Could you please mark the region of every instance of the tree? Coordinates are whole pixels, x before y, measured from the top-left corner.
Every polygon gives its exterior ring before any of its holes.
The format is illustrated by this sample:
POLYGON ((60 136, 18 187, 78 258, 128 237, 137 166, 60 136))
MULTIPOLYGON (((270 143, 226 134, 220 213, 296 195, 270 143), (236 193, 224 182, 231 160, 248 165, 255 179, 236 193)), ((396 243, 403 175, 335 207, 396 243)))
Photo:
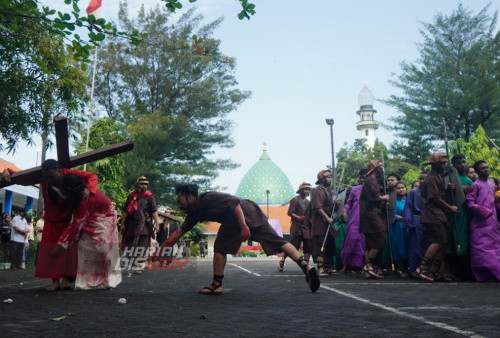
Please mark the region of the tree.
POLYGON ((438 14, 432 23, 424 23, 421 34, 425 42, 418 45, 420 56, 414 63, 401 62, 402 73, 394 80, 389 82, 402 91, 402 95, 393 95, 385 102, 399 111, 401 114, 391 119, 394 123, 391 128, 397 131, 398 135, 408 139, 435 140, 442 137, 442 120, 445 120, 451 138, 463 138, 467 141, 472 133, 479 125, 488 126, 488 130, 497 130, 500 124, 500 32, 495 32, 497 20, 497 11, 491 17, 488 13, 489 5, 475 16, 461 5, 449 16, 438 14))
POLYGON ((390 169, 395 165, 388 158, 387 149, 384 144, 378 141, 377 139, 373 148, 368 148, 365 143, 364 139, 356 139, 350 147, 346 142, 344 145, 336 154, 337 160, 337 172, 344 168, 344 183, 351 186, 357 185, 357 179, 359 171, 367 167, 370 160, 382 160, 382 156, 384 159, 386 168, 390 169))
MULTIPOLYGON (((2 121, 0 128, 0 136, 6 140, 6 148, 10 151, 15 151, 19 140, 33 142, 32 135, 41 134, 43 143, 42 158, 45 158, 46 146, 50 146, 49 136, 51 132, 52 118, 55 114, 64 113, 71 122, 78 122, 78 113, 85 101, 82 81, 83 75, 77 68, 85 70, 93 48, 98 45, 107 37, 124 37, 134 44, 138 44, 145 36, 136 29, 129 29, 127 33, 121 32, 111 23, 102 18, 97 18, 93 15, 82 14, 77 0, 63 0, 67 8, 58 11, 48 6, 43 6, 39 0, 0 0, 0 86, 0 114, 2 121)), ((255 5, 245 0, 239 0, 243 10, 237 15, 242 19, 255 13, 255 5)), ((178 0, 163 0, 167 8, 172 11, 183 7, 178 0)), ((198 39, 192 39, 197 45, 203 42, 198 39)), ((0 151, 5 146, 0 142, 0 151)))
POLYGON ((455 141, 450 142, 450 156, 458 154, 464 154, 468 165, 471 166, 478 160, 485 160, 489 165, 491 171, 490 173, 491 177, 500 178, 500 157, 499 159, 500 152, 495 148, 490 146, 490 142, 486 136, 485 129, 480 125, 476 130, 474 134, 467 140, 460 138, 455 141))
MULTIPOLYGON (((87 164, 87 170, 96 174, 99 178, 99 189, 105 193, 112 201, 116 201, 118 205, 122 205, 125 201, 129 192, 124 189, 124 176, 126 163, 125 162, 124 154, 120 154, 87 164)), ((101 118, 94 122, 89 132, 89 151, 107 146, 111 144, 120 142, 125 140, 123 127, 109 118, 101 118)), ((86 130, 81 129, 80 132, 82 142, 76 146, 75 151, 78 155, 86 151, 86 130)))
POLYGON ((121 5, 120 18, 124 31, 138 29, 147 33, 148 38, 140 45, 133 48, 121 41, 115 40, 109 42, 101 54, 95 94, 96 101, 105 109, 109 117, 125 126, 128 138, 135 142, 134 150, 126 154, 126 182, 132 186, 138 176, 145 175, 155 182, 150 187, 160 202, 167 203, 173 201, 172 183, 187 178, 204 186, 208 186, 211 180, 217 176, 219 170, 234 168, 235 164, 231 161, 211 158, 215 147, 233 147, 231 136, 232 123, 225 117, 251 94, 235 88, 237 84, 234 75, 235 60, 220 53, 219 48, 220 41, 211 38, 211 34, 219 26, 219 20, 197 29, 202 17, 193 17, 193 11, 188 11, 174 26, 169 23, 169 13, 158 8, 147 13, 143 8, 135 21, 128 18, 126 6, 121 5), (203 53, 191 45, 192 35, 203 40, 203 53))
POLYGON ((422 163, 428 159, 430 153, 433 146, 429 141, 414 137, 411 137, 407 142, 400 140, 394 141, 391 145, 389 150, 389 154, 393 157, 397 157, 401 159, 401 161, 408 163, 410 165, 417 167, 421 166, 422 163))
MULTIPOLYGON (((238 0, 242 6, 242 10, 238 13, 238 17, 241 21, 245 18, 250 19, 250 15, 254 15, 255 13, 255 6, 253 3, 249 3, 248 0, 238 0)), ((164 0, 166 3, 166 8, 172 12, 176 12, 174 11, 183 7, 181 2, 178 0, 164 0)), ((198 0, 189 0, 190 3, 196 2, 198 0)))
POLYGON ((23 27, 24 33, 0 31, 0 41, 5 48, 0 49, 0 113, 2 120, 0 127, 0 134, 6 142, 7 151, 15 151, 19 141, 23 140, 33 144, 33 134, 42 134, 44 150, 49 145, 48 136, 53 130, 52 118, 58 114, 65 114, 75 125, 80 121, 81 109, 86 96, 86 85, 87 79, 84 72, 77 66, 71 55, 66 52, 64 45, 59 37, 38 31, 36 25, 29 26, 30 21, 25 22, 18 20, 17 24, 23 27), (29 37, 21 37, 26 31, 30 31, 29 37))

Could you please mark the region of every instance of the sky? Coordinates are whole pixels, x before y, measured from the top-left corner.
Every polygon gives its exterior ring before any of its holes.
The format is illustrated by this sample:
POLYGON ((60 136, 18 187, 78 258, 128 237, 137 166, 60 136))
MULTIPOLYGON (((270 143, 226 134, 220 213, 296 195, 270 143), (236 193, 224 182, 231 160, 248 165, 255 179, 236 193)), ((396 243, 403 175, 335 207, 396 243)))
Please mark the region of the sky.
MULTIPOLYGON (((235 124, 233 132, 235 146, 230 149, 216 149, 215 158, 231 159, 241 165, 238 169, 221 172, 213 185, 226 192, 234 194, 243 176, 258 160, 265 146, 271 159, 288 177, 295 190, 302 181, 314 183, 318 172, 331 163, 330 128, 324 120, 333 118, 334 147, 336 152, 346 143, 350 145, 360 134, 355 125, 359 118, 356 112, 359 108, 358 96, 365 83, 375 96, 375 118, 381 125, 390 123, 389 118, 399 113, 381 102, 399 91, 388 82, 401 72, 400 62, 414 62, 419 58, 418 46, 423 40, 420 32, 423 23, 431 23, 438 12, 449 16, 458 6, 459 1, 445 0, 421 0, 417 1, 381 0, 338 1, 334 0, 301 1, 295 0, 253 0, 257 13, 248 20, 241 21, 236 17, 241 8, 237 0, 199 0, 193 4, 183 0, 184 7, 180 13, 193 6, 209 22, 223 16, 224 20, 213 36, 220 39, 222 53, 236 58, 237 64, 235 74, 239 89, 253 92, 251 96, 228 116, 235 124)), ((14 155, 0 151, 0 157, 14 163, 24 170, 37 164, 37 147, 22 146, 14 155)), ((475 14, 491 2, 490 14, 500 8, 500 1, 468 0, 461 3, 475 14)), ((102 17, 116 22, 119 0, 103 0, 102 17)), ((143 3, 148 8, 163 3, 158 0, 128 0, 130 16, 134 14, 143 3)), ((374 135, 388 147, 396 139, 392 131, 381 126, 374 135)), ((87 0, 80 0, 81 7, 86 8, 87 0)), ((54 150, 48 156, 55 156, 54 150)))

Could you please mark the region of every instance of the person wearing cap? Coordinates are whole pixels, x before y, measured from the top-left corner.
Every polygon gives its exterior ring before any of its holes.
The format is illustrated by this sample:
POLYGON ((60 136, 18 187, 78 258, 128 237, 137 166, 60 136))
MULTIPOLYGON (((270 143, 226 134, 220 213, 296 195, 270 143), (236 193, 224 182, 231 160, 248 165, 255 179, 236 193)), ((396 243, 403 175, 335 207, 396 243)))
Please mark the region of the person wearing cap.
POLYGON ((188 231, 200 222, 207 221, 218 222, 220 225, 214 245, 213 272, 212 284, 201 289, 198 293, 206 295, 219 295, 223 292, 222 283, 228 253, 233 255, 237 253, 243 241, 250 240, 259 242, 267 255, 285 252, 301 268, 311 291, 316 292, 320 286, 320 281, 316 269, 309 264, 294 246, 284 239, 278 236, 269 223, 268 219, 257 204, 250 200, 243 200, 233 195, 211 191, 198 194, 199 187, 195 184, 180 184, 175 187, 179 208, 187 214, 185 220, 177 231, 170 235, 157 252, 163 253, 165 247, 171 247, 188 231))
MULTIPOLYGON (((311 185, 305 182, 299 185, 299 189, 295 192, 300 195, 294 197, 290 202, 287 214, 291 217, 290 239, 290 243, 298 250, 303 242, 303 248, 304 258, 308 263, 312 252, 312 247, 311 224, 309 219, 310 209, 310 201, 306 198, 309 197, 311 185)), ((287 256, 285 253, 279 263, 278 270, 283 271, 285 260, 287 256)))
POLYGON ((439 270, 447 248, 448 240, 448 221, 447 212, 455 213, 459 210, 457 206, 448 204, 443 198, 446 192, 445 184, 441 175, 445 170, 448 157, 439 153, 434 153, 425 164, 431 164, 431 170, 424 181, 422 185, 421 195, 422 199, 421 223, 424 224, 426 239, 429 244, 429 246, 416 273, 419 278, 430 281, 441 278, 439 270))
POLYGON ((332 182, 332 177, 329 170, 321 170, 317 175, 316 187, 311 197, 312 223, 312 231, 314 247, 314 252, 316 259, 319 277, 325 277, 329 276, 329 272, 332 267, 332 258, 335 254, 335 228, 332 226, 334 221, 331 217, 334 208, 332 194, 329 188, 332 182), (329 233, 327 233, 329 223, 331 225, 329 233), (324 246, 322 245, 326 236, 326 241, 324 246))
POLYGON ((363 270, 365 278, 383 278, 376 273, 373 266, 373 262, 380 251, 385 247, 386 241, 387 224, 382 217, 382 210, 383 203, 388 203, 390 199, 389 195, 381 195, 381 182, 383 185, 383 171, 381 162, 371 160, 367 168, 366 178, 361 189, 360 200, 360 233, 363 233, 365 237, 365 263, 363 270))
MULTIPOLYGON (((141 176, 136 181, 136 188, 128 197, 122 209, 121 225, 122 239, 122 247, 129 257, 125 257, 133 260, 132 256, 136 258, 144 258, 147 254, 150 243, 150 239, 155 236, 155 231, 158 232, 161 222, 158 213, 155 197, 148 189, 149 181, 145 176, 141 176)), ((140 274, 144 268, 144 265, 134 267, 134 272, 140 274)))

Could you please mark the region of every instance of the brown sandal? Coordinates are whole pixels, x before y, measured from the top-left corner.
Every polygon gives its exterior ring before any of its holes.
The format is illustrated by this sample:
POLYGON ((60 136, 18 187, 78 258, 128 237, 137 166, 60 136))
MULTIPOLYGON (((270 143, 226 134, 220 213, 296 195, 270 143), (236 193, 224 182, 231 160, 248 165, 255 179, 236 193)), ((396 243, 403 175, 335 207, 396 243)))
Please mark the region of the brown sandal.
POLYGON ((282 258, 279 262, 278 271, 282 272, 284 270, 284 266, 285 262, 282 258))
POLYGON ((415 273, 418 278, 429 281, 433 282, 435 280, 432 273, 429 271, 432 266, 432 260, 425 257, 424 257, 420 266, 416 269, 415 273))
POLYGON ((370 278, 374 278, 381 279, 384 277, 378 274, 377 274, 373 268, 374 267, 370 267, 367 265, 366 264, 363 268, 363 273, 365 278, 369 279, 370 278))
POLYGON ((60 290, 60 286, 58 285, 52 285, 44 290, 52 292, 60 290))
POLYGON ((222 284, 217 285, 211 284, 213 285, 209 286, 203 288, 198 291, 199 294, 212 295, 218 295, 222 294, 222 284))

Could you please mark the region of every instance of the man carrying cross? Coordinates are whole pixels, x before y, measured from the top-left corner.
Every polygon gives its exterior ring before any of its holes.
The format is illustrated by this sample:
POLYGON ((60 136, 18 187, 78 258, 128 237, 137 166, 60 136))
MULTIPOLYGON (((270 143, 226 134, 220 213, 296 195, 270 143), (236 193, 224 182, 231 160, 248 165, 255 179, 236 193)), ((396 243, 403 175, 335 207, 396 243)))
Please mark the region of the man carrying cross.
POLYGON ((65 201, 66 197, 61 192, 61 183, 63 176, 71 173, 79 175, 84 180, 86 188, 84 192, 84 196, 89 196, 89 194, 95 194, 97 190, 97 176, 93 173, 77 170, 61 168, 56 160, 50 159, 42 162, 42 172, 43 178, 41 182, 44 201, 45 220, 42 240, 39 250, 35 273, 35 277, 48 278, 52 278, 53 284, 46 290, 54 291, 60 288, 64 290, 71 289, 71 280, 76 277, 77 261, 77 257, 76 246, 70 246, 67 250, 63 251, 57 250, 57 242, 70 223, 72 216, 72 209, 67 207, 65 201), (57 251, 57 256, 53 255, 57 251), (62 283, 59 282, 62 277, 62 283))
POLYGON ((71 249, 53 257, 55 252, 60 252, 56 248, 58 239, 64 228, 68 225, 71 218, 71 212, 62 206, 64 197, 60 190, 60 183, 63 176, 69 173, 76 173, 84 179, 86 187, 85 194, 95 193, 97 186, 97 176, 91 173, 77 170, 70 170, 70 168, 132 150, 133 146, 133 141, 126 141, 114 144, 71 157, 69 156, 68 131, 67 118, 63 116, 54 117, 58 161, 52 160, 43 161, 42 167, 37 167, 17 172, 9 171, 4 171, 0 180, 0 188, 14 184, 31 185, 42 181, 42 185, 45 207, 45 227, 41 245, 37 263, 35 276, 45 278, 53 278, 53 285, 47 289, 53 291, 61 287, 59 279, 63 278, 62 287, 66 289, 71 288, 70 279, 76 276, 76 255, 71 256, 71 249), (48 228, 49 223, 53 226, 48 228), (71 257, 68 261, 66 257, 71 257))

